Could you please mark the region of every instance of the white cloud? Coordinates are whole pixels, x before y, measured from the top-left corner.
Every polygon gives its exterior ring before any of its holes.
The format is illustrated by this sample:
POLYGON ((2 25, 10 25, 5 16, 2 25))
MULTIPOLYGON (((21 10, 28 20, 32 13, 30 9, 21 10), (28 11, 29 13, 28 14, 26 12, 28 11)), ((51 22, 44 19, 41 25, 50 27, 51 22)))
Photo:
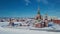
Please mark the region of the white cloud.
MULTIPOLYGON (((48 4, 48 0, 37 0, 37 2, 41 2, 45 4, 48 4)), ((25 0, 26 4, 27 7, 31 2, 30 0, 25 0)))
POLYGON ((37 0, 37 2, 41 2, 45 4, 48 4, 48 0, 37 0))
POLYGON ((37 2, 40 2, 40 0, 37 0, 37 2))
POLYGON ((31 3, 30 0, 25 0, 27 6, 31 3))
POLYGON ((48 0, 41 0, 44 4, 48 4, 48 0))

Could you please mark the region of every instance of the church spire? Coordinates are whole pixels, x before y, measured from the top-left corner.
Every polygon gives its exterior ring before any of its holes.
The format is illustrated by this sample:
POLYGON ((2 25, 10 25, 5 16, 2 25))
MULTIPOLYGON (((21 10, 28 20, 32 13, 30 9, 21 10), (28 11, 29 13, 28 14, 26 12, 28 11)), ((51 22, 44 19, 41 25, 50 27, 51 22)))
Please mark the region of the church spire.
POLYGON ((40 0, 38 0, 38 13, 36 14, 40 14, 40 0))
POLYGON ((49 19, 48 18, 48 14, 46 12, 45 16, 45 20, 49 19))
POLYGON ((42 19, 40 13, 40 2, 38 2, 38 8, 37 15, 35 19, 37 20, 41 20, 42 19))
POLYGON ((38 14, 40 14, 40 7, 38 7, 38 14))

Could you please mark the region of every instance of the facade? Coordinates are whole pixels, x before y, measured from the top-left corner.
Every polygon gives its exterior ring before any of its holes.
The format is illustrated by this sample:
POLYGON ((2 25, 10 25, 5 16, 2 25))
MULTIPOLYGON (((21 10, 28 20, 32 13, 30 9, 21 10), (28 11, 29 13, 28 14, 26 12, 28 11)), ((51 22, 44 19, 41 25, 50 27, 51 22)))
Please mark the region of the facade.
POLYGON ((54 23, 59 24, 60 24, 60 20, 53 20, 54 23))
POLYGON ((47 17, 47 14, 45 15, 45 19, 43 20, 43 18, 42 15, 40 14, 40 8, 38 7, 38 12, 37 12, 37 16, 35 17, 35 20, 36 22, 35 22, 35 27, 42 28, 42 27, 47 27, 48 26, 48 17, 47 17), (44 21, 44 22, 43 22, 44 21))
POLYGON ((37 20, 41 19, 40 20, 42 19, 40 12, 40 8, 38 7, 37 17, 36 15, 35 19, 37 20))

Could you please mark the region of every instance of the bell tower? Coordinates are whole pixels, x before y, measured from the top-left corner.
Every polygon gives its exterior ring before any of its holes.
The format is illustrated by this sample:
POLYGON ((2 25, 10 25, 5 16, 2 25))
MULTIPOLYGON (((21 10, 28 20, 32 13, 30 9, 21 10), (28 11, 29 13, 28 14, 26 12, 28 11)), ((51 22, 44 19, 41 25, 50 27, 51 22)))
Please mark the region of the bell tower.
POLYGON ((40 8, 40 2, 39 0, 38 5, 37 16, 34 18, 37 20, 41 20, 42 18, 41 19, 40 8))

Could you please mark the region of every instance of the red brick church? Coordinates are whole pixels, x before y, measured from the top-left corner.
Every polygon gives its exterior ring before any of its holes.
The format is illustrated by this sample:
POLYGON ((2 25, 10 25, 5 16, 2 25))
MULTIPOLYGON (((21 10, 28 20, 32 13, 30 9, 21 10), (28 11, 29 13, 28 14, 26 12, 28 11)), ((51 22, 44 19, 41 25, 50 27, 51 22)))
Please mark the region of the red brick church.
MULTIPOLYGON (((48 25, 48 22, 51 20, 48 20, 48 17, 46 13, 44 21, 46 22, 44 24, 40 23, 35 24, 35 27, 40 27, 38 28, 45 27, 49 26, 48 25), (44 25, 45 25, 46 26, 44 26, 44 25)), ((40 8, 38 7, 37 17, 36 15, 35 20, 43 20, 43 18, 41 14, 40 13, 40 8)), ((52 19, 53 23, 60 24, 60 20, 56 19, 52 19)))

